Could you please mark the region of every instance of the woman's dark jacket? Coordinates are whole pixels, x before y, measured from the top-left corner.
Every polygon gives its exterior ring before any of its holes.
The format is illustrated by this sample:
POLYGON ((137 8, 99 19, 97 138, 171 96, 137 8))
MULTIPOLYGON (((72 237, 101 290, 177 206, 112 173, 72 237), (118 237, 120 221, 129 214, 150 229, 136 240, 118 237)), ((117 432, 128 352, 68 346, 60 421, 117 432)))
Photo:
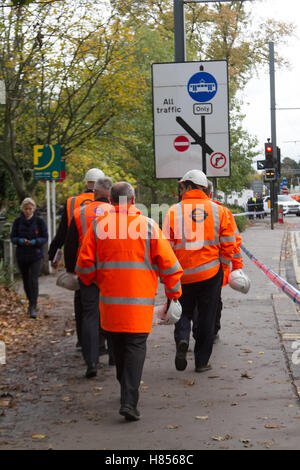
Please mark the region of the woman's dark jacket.
POLYGON ((11 232, 11 240, 13 244, 17 245, 16 254, 17 260, 23 262, 33 262, 43 258, 43 245, 48 241, 48 234, 47 227, 43 219, 35 214, 29 219, 26 219, 23 213, 14 220, 11 232), (24 239, 30 240, 30 244, 27 247, 24 243, 24 239))

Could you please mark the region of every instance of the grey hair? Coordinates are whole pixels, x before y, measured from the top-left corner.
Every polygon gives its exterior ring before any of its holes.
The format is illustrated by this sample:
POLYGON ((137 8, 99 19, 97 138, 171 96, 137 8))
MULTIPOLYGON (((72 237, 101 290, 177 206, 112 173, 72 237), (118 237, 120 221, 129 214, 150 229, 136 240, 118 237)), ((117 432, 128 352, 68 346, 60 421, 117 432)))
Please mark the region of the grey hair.
POLYGON ((120 200, 121 197, 124 203, 127 199, 127 202, 131 201, 135 196, 135 192, 134 189, 131 184, 123 181, 114 184, 111 189, 110 197, 112 205, 113 204, 119 204, 120 200))
POLYGON ((111 178, 106 176, 107 177, 100 178, 95 182, 94 189, 95 190, 102 191, 100 190, 110 191, 113 184, 111 178))
POLYGON ((22 211, 24 207, 28 205, 31 205, 35 207, 33 208, 36 208, 36 204, 34 200, 32 198, 28 197, 26 198, 22 201, 22 202, 20 206, 20 208, 22 211))
POLYGON ((213 183, 209 180, 207 180, 208 184, 207 191, 207 195, 208 195, 213 192, 213 183))

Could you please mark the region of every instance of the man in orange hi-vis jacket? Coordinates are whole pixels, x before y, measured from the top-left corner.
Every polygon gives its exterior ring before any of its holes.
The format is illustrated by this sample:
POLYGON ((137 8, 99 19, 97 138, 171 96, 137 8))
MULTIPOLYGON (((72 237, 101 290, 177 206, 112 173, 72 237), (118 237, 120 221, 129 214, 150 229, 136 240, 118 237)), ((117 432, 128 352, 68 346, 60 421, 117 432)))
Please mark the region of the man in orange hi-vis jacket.
POLYGON ((204 191, 208 185, 207 177, 201 170, 189 170, 180 181, 182 201, 171 207, 166 215, 163 226, 163 232, 169 240, 178 259, 183 269, 182 281, 182 295, 180 299, 182 306, 182 314, 180 319, 175 325, 174 336, 176 347, 175 365, 177 370, 185 370, 187 365, 186 354, 188 349, 191 329, 191 324, 193 320, 195 371, 202 372, 211 368, 208 362, 213 348, 216 313, 224 274, 229 270, 235 244, 235 237, 227 214, 222 206, 216 204, 208 198, 204 191))
POLYGON ((137 406, 139 395, 139 386, 142 375, 146 352, 146 341, 152 327, 154 304, 159 275, 165 285, 165 293, 168 298, 176 300, 180 297, 182 269, 169 243, 163 235, 157 224, 153 220, 141 215, 134 205, 135 196, 132 186, 124 181, 113 185, 110 198, 115 209, 103 217, 99 217, 90 227, 83 242, 77 261, 76 271, 82 282, 88 285, 96 281, 100 291, 101 327, 110 333, 114 350, 118 380, 121 386, 121 407, 119 412, 127 420, 138 420, 140 416, 137 406))

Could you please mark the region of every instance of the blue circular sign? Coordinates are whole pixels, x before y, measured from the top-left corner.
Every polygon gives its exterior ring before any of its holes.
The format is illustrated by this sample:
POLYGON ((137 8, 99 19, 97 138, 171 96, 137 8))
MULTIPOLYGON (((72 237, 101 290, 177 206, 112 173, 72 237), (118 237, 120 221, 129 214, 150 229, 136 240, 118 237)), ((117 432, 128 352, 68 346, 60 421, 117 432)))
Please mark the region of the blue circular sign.
POLYGON ((188 92, 192 99, 198 102, 206 102, 210 100, 214 97, 217 92, 217 83, 214 77, 210 74, 206 72, 198 72, 191 77, 189 81, 187 86, 188 92))

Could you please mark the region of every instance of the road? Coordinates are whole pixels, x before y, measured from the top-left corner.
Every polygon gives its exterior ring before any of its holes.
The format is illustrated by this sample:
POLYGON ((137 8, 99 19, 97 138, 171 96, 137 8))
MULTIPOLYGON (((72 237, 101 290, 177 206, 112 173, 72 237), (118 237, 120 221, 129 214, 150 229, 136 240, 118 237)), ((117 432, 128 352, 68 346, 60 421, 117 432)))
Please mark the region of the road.
MULTIPOLYGON (((194 373, 192 339, 188 355, 188 368, 182 372, 176 371, 174 365, 175 352, 172 327, 154 325, 148 343, 147 355, 140 391, 140 408, 142 416, 141 421, 128 423, 119 414, 119 388, 113 367, 107 366, 107 357, 102 358, 97 377, 89 380, 84 378, 85 368, 80 351, 76 350, 76 335, 65 336, 60 333, 56 338, 45 337, 44 344, 30 355, 24 353, 19 361, 13 361, 0 369, 1 390, 13 396, 15 405, 0 415, 0 450, 104 450, 108 451, 161 450, 277 450, 300 449, 299 433, 300 427, 300 365, 295 362, 297 351, 293 346, 300 336, 300 317, 296 305, 269 280, 270 279, 244 254, 245 269, 251 280, 251 289, 247 295, 234 291, 228 286, 223 289, 223 302, 222 325, 219 342, 215 344, 211 360, 212 370, 201 374, 194 373)), ((300 250, 298 217, 287 216, 284 225, 276 224, 272 231, 268 219, 255 221, 243 234, 243 244, 256 258, 282 276, 294 281, 298 273, 293 267, 300 250)), ((41 277, 41 294, 55 300, 55 307, 50 314, 73 320, 73 294, 55 286, 55 275, 41 277)), ((161 285, 155 303, 161 303, 163 296, 161 285)), ((42 326, 43 315, 38 320, 42 326)))

